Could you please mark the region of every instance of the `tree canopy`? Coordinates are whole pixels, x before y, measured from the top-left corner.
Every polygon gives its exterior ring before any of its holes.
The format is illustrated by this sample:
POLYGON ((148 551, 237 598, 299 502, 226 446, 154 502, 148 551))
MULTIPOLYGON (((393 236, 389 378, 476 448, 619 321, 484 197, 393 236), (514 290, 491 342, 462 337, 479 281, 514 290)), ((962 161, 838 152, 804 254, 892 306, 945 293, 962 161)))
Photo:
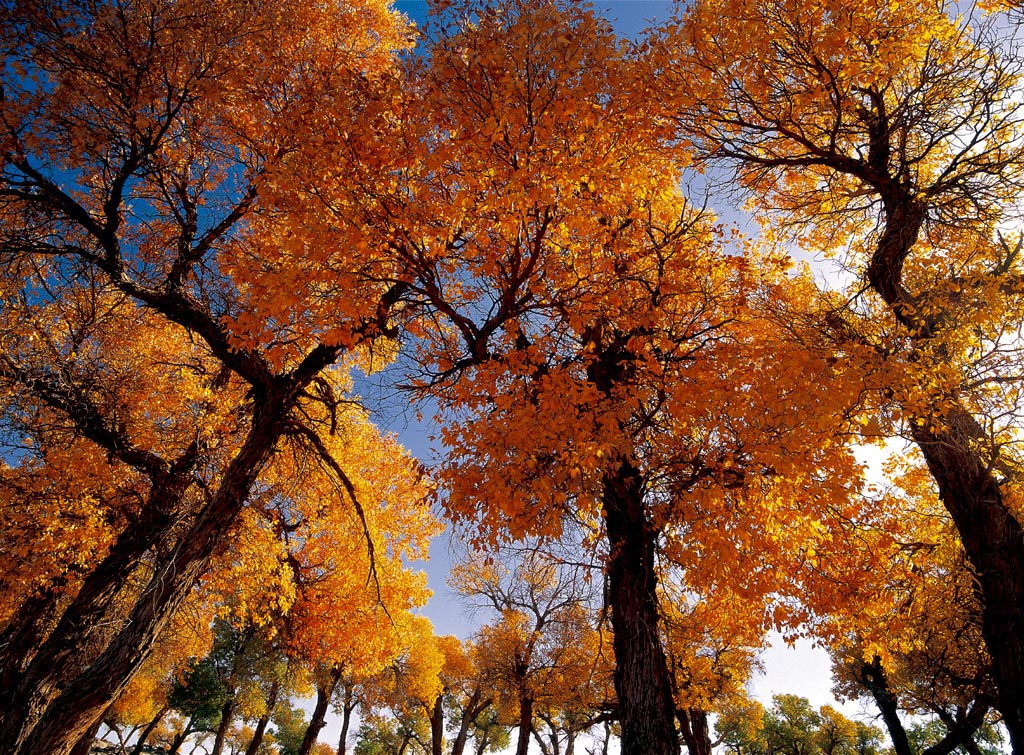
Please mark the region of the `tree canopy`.
POLYGON ((0 444, 0 755, 84 754, 103 723, 138 754, 158 740, 176 752, 187 738, 209 736, 211 751, 313 753, 331 707, 342 713, 341 754, 354 716, 360 717, 357 752, 463 753, 511 742, 559 755, 600 723, 628 755, 710 755, 712 719, 736 755, 869 755, 879 748, 877 731, 787 694, 759 711, 743 689, 769 629, 812 636, 832 653, 839 693, 873 702, 899 755, 979 754, 1001 720, 1015 752, 1024 747, 1024 526, 1021 521, 1022 191, 1024 153, 1019 8, 918 1, 694 0, 632 42, 586 5, 565 0, 436 0, 422 30, 382 0, 251 2, 247 0, 11 0, 0 5, 0 444), (451 583, 492 611, 474 638, 437 637, 421 613, 430 593, 416 566, 444 525, 469 545, 451 583), (359 396, 369 374, 429 412, 440 458, 428 469, 378 425, 375 400, 359 396), (743 233, 723 219, 738 198, 760 223, 743 233), (873 445, 889 459, 866 477, 862 448, 873 445), (295 705, 313 695, 308 719, 295 705))

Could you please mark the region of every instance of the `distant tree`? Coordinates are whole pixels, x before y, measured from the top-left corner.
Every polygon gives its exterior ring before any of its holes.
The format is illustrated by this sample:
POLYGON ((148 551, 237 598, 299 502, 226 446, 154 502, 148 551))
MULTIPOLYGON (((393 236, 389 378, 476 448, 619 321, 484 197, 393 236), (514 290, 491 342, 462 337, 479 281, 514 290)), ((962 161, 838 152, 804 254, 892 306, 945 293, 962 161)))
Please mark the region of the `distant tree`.
POLYGON ((815 710, 807 699, 794 695, 778 694, 773 696, 772 706, 767 710, 755 701, 737 700, 724 708, 716 723, 716 731, 727 751, 739 755, 879 755, 882 732, 875 727, 848 719, 829 705, 815 710))

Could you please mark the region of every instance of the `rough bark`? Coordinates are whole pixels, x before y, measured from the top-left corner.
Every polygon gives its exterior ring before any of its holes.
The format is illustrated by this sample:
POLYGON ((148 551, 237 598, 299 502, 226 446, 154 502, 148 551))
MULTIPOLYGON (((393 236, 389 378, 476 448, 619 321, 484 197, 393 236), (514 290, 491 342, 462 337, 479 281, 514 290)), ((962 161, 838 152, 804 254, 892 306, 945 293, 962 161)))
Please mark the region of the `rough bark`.
POLYGON ((710 737, 707 712, 701 709, 691 708, 689 709, 678 709, 677 714, 681 734, 688 750, 689 755, 712 755, 712 742, 710 737))
MULTIPOLYGON (((122 692, 149 654, 158 636, 207 567, 210 558, 241 510, 258 475, 283 431, 286 406, 290 407, 290 397, 276 396, 257 407, 248 439, 225 471, 221 486, 168 557, 159 565, 123 627, 93 663, 61 689, 56 687, 52 673, 43 669, 36 677, 27 679, 18 697, 27 714, 20 724, 8 722, 7 736, 0 747, 0 755, 65 755, 87 728, 102 714, 109 702, 122 692)), ((44 661, 41 654, 34 661, 33 668, 44 661)))
POLYGON ((94 724, 79 740, 71 750, 69 755, 90 755, 94 743, 102 725, 102 721, 98 720, 94 724))
POLYGON ((621 751, 623 755, 678 755, 679 749, 674 723, 674 707, 666 658, 658 631, 659 615, 656 593, 655 551, 656 533, 646 519, 643 502, 643 487, 639 472, 629 461, 622 461, 617 469, 606 474, 603 484, 603 511, 609 546, 607 575, 616 664, 614 679, 622 726, 621 751))

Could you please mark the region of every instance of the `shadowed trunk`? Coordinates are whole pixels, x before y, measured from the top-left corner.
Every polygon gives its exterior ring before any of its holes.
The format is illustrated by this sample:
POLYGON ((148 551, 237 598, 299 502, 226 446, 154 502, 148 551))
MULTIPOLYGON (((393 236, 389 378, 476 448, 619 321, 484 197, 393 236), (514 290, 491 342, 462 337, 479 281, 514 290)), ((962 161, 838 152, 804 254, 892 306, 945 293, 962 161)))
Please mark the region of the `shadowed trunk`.
POLYGON ((259 748, 262 743, 265 732, 276 705, 279 689, 279 684, 275 681, 272 685, 268 695, 267 708, 265 712, 258 721, 252 738, 245 752, 245 755, 256 755, 259 748))
MULTIPOLYGON (((938 427, 929 417, 908 416, 911 432, 939 489, 940 498, 956 526, 968 558, 977 576, 978 597, 982 607, 982 632, 993 662, 992 672, 997 686, 998 705, 1015 753, 1024 753, 1024 527, 1007 505, 990 461, 980 451, 987 437, 983 427, 957 399, 946 397, 950 405, 938 427)), ((912 294, 903 287, 902 267, 919 235, 926 215, 924 206, 893 179, 880 190, 885 207, 885 225, 867 272, 869 281, 918 344, 924 344, 942 328, 940 316, 920 310, 912 294)), ((872 152, 885 152, 889 135, 881 132, 872 136, 872 152)))
POLYGON ((337 752, 337 755, 347 755, 347 741, 350 728, 352 714, 356 708, 353 698, 353 686, 350 682, 346 682, 344 698, 342 706, 342 723, 337 752))
POLYGON ((603 511, 609 546, 607 575, 616 664, 614 679, 622 726, 621 755, 678 755, 679 749, 674 723, 674 707, 666 658, 658 632, 659 616, 656 594, 655 550, 656 534, 646 520, 643 503, 642 482, 637 467, 624 460, 616 471, 606 473, 603 485, 603 511))
POLYGON ((709 731, 707 712, 698 708, 678 709, 677 717, 684 742, 685 742, 689 755, 712 755, 712 744, 709 731))
POLYGON ((77 744, 71 750, 69 755, 90 755, 94 743, 97 735, 102 725, 102 721, 98 720, 81 738, 77 744))
MULTIPOLYGON (((281 434, 286 410, 294 399, 291 390, 259 402, 248 438, 225 472, 221 486, 155 572, 124 625, 93 662, 64 686, 59 685, 48 663, 71 652, 57 630, 46 643, 54 649, 52 653, 39 652, 15 696, 20 704, 14 717, 8 710, 0 746, 0 755, 66 755, 74 744, 126 687, 150 653, 158 637, 208 565, 210 559, 244 505, 255 480, 281 434)), ((100 601, 110 601, 115 585, 108 585, 100 601)))
POLYGON ((309 755, 312 751, 320 732, 324 728, 327 709, 332 695, 341 677, 342 671, 340 667, 334 667, 326 680, 317 686, 316 704, 299 751, 299 755, 309 755))
POLYGON ((148 740, 152 733, 169 710, 169 706, 165 705, 147 725, 140 734, 132 751, 131 755, 141 755, 143 748, 148 740))
POLYGON ((519 700, 519 707, 518 738, 517 742, 516 755, 527 755, 532 731, 533 715, 533 700, 528 698, 519 700))
POLYGON ((450 755, 463 755, 471 726, 481 713, 489 707, 491 703, 490 699, 481 701, 482 694, 479 689, 475 689, 473 693, 462 712, 459 723, 459 728, 453 741, 450 755))
POLYGON ((431 726, 431 755, 443 755, 444 729, 445 722, 444 718, 443 699, 443 695, 439 695, 435 700, 434 704, 431 710, 430 720, 431 726))

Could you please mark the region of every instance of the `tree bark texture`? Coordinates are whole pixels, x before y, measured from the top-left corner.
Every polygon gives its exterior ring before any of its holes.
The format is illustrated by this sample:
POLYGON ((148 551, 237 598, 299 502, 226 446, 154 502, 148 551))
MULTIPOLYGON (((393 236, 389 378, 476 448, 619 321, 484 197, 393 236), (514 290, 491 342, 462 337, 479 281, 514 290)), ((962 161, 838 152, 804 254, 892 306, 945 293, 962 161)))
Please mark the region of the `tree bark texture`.
MULTIPOLYGON (((978 597, 982 607, 982 632, 992 660, 999 705, 1014 753, 1024 753, 1024 527, 1006 504, 990 463, 982 454, 978 445, 986 436, 980 422, 960 403, 953 399, 941 426, 934 426, 928 417, 909 416, 911 432, 939 489, 940 498, 958 530, 967 557, 977 575, 978 597)), ((902 272, 904 263, 918 237, 926 216, 925 207, 893 180, 882 193, 886 222, 867 272, 869 281, 917 343, 925 343, 938 326, 933 317, 917 312, 915 298, 903 287, 902 272)))
POLYGON ((616 664, 614 683, 618 699, 622 730, 621 751, 623 755, 679 755, 678 740, 674 724, 675 712, 667 663, 658 629, 659 615, 656 592, 655 552, 657 535, 646 519, 643 498, 643 487, 639 472, 633 464, 624 459, 617 469, 606 474, 603 485, 603 510, 609 546, 607 575, 616 664))
POLYGON ((687 748, 689 755, 712 755, 712 744, 709 731, 707 712, 701 709, 692 708, 677 710, 677 716, 682 736, 687 748))

